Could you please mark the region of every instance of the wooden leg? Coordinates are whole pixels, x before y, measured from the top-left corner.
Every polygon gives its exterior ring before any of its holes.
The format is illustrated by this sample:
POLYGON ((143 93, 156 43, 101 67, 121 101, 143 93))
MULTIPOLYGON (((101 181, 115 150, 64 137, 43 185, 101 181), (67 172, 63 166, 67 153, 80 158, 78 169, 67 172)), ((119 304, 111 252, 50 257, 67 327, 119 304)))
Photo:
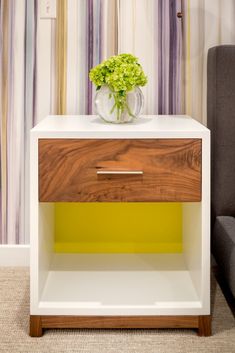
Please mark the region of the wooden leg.
POLYGON ((30 318, 30 336, 33 337, 41 337, 43 332, 42 327, 41 316, 31 315, 30 318))
POLYGON ((198 319, 198 336, 211 336, 211 316, 209 315, 205 315, 203 316, 199 316, 198 319))

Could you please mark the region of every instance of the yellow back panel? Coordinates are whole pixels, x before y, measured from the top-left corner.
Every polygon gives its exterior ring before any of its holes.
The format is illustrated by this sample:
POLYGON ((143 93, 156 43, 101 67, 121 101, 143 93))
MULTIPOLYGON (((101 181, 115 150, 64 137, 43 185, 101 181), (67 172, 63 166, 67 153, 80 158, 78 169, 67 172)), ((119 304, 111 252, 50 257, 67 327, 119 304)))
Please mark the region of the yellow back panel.
POLYGON ((163 253, 182 252, 182 205, 179 203, 55 203, 55 252, 88 253, 163 253))

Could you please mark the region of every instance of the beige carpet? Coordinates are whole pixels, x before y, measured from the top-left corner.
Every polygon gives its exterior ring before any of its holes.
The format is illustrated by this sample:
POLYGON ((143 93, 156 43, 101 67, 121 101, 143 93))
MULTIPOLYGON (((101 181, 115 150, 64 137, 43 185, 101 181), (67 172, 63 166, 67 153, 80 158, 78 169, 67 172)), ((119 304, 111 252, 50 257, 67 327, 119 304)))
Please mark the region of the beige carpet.
POLYGON ((42 338, 32 338, 28 336, 29 302, 29 273, 27 269, 5 268, 0 268, 0 352, 45 353, 75 352, 104 353, 171 353, 235 353, 235 321, 217 283, 213 280, 212 287, 213 329, 213 336, 206 338, 197 337, 195 330, 46 330, 42 338))

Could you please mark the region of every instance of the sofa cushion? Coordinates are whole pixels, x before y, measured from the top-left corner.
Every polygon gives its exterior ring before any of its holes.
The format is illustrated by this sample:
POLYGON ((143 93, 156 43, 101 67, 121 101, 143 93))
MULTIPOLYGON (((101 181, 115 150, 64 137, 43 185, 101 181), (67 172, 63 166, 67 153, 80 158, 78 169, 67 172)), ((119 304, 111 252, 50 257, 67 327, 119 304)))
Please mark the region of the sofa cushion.
POLYGON ((207 113, 208 126, 211 130, 212 152, 212 218, 225 215, 231 216, 235 216, 235 126, 235 45, 222 45, 210 49, 208 53, 208 67, 207 106, 207 113))
POLYGON ((218 216, 216 219, 213 231, 212 244, 212 251, 228 283, 232 293, 235 298, 235 218, 228 216, 218 216))

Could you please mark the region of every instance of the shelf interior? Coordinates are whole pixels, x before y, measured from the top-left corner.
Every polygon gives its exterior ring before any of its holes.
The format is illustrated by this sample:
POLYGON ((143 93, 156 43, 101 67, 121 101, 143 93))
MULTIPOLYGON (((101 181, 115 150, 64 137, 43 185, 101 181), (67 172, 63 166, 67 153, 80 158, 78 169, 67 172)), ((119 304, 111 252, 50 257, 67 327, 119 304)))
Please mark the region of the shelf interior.
POLYGON ((47 276, 41 298, 41 304, 46 303, 49 305, 58 303, 62 307, 69 307, 69 306, 85 308, 96 307, 147 307, 174 307, 187 305, 188 302, 192 306, 198 307, 200 303, 182 254, 54 254, 51 266, 47 276))
MULTIPOLYGON (((176 205, 166 205, 169 217, 164 216, 164 222, 165 228, 161 224, 161 210, 163 218, 164 205, 159 205, 159 213, 153 212, 148 214, 148 223, 143 222, 141 230, 145 232, 144 223, 148 232, 138 233, 137 227, 135 232, 114 233, 119 226, 118 221, 113 228, 113 232, 102 233, 102 227, 97 227, 92 215, 85 219, 88 229, 97 229, 96 238, 96 245, 101 241, 100 249, 94 248, 94 252, 76 251, 55 252, 55 241, 58 240, 56 232, 57 222, 55 214, 57 205, 50 203, 41 203, 39 209, 39 256, 38 260, 39 276, 38 286, 35 291, 37 296, 36 301, 39 312, 48 315, 58 314, 73 315, 156 315, 165 314, 163 315, 197 313, 202 305, 203 295, 202 290, 202 267, 201 248, 202 244, 201 209, 200 203, 187 203, 176 205), (161 239, 166 243, 173 244, 171 235, 180 241, 182 252, 164 250, 157 252, 154 244, 161 239), (107 252, 107 244, 120 240, 125 246, 131 241, 135 244, 149 247, 145 253, 136 249, 120 248, 107 252), (181 222, 174 232, 174 217, 181 222), (169 233, 161 233, 161 229, 168 229, 169 233), (155 232, 151 234, 151 226, 155 232)), ((77 214, 77 207, 67 209, 73 212, 72 216, 63 212, 60 217, 65 217, 67 226, 69 229, 69 222, 76 221, 76 217, 83 221, 82 217, 77 214)), ((83 239, 84 244, 90 245, 89 238, 93 233, 80 233, 75 234, 79 241, 83 239)), ((142 225, 141 213, 136 213, 134 221, 130 221, 130 225, 142 225)), ((69 243, 70 231, 68 231, 66 239, 66 232, 62 234, 69 243)), ((116 213, 115 220, 118 215, 121 220, 122 214, 116 213)), ((121 230, 125 230, 121 221, 121 230)), ((105 217, 101 218, 105 225, 105 217)))

